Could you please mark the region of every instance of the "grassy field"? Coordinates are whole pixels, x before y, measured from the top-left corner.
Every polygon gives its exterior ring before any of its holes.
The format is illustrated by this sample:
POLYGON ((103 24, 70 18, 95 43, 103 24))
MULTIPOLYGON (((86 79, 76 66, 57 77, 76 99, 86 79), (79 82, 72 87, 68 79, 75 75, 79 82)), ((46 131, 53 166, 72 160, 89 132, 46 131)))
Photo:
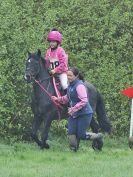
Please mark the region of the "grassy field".
POLYGON ((111 139, 106 137, 104 141, 104 147, 102 152, 95 152, 91 147, 91 142, 81 142, 80 148, 78 152, 76 153, 70 151, 67 144, 65 140, 62 141, 59 137, 51 140, 49 143, 51 146, 51 150, 41 150, 33 143, 27 144, 29 143, 15 143, 11 145, 4 143, 0 143, 0 177, 133 177, 133 152, 128 148, 127 139, 125 138, 119 139, 111 139))

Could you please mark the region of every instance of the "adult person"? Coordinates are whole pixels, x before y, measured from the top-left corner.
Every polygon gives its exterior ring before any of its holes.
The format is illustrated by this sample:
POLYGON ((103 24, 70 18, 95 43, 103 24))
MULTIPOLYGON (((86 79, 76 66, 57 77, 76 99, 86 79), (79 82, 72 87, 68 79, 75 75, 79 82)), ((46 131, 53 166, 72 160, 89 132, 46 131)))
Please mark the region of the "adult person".
POLYGON ((77 68, 69 68, 67 72, 67 76, 69 84, 67 89, 67 93, 65 96, 59 97, 52 96, 52 99, 58 103, 67 104, 68 104, 68 112, 69 116, 68 121, 68 129, 69 141, 70 149, 76 152, 79 146, 80 139, 85 140, 97 140, 101 139, 102 142, 102 135, 101 133, 95 134, 97 133, 86 133, 87 128, 89 128, 92 117, 93 111, 91 107, 89 101, 89 97, 88 99, 86 88, 83 81, 84 79, 77 68))

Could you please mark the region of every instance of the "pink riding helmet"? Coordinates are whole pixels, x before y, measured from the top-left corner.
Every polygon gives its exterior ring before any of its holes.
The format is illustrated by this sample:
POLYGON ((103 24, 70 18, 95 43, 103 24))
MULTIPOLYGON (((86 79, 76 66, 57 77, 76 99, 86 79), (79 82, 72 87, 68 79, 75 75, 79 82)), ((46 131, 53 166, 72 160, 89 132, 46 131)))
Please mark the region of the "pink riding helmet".
POLYGON ((62 41, 62 35, 57 31, 52 31, 50 32, 49 33, 47 39, 49 41, 58 41, 60 44, 62 41))

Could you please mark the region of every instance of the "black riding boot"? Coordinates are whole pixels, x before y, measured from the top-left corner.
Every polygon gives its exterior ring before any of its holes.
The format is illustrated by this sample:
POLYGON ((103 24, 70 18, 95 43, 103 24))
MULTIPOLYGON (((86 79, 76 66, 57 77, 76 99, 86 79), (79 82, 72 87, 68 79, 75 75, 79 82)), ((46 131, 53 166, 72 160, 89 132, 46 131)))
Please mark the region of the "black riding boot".
POLYGON ((64 89, 64 93, 66 96, 67 92, 67 89, 64 89))
POLYGON ((71 150, 76 152, 78 148, 79 144, 79 142, 77 140, 76 135, 72 134, 74 135, 70 135, 68 136, 69 140, 69 146, 71 150))

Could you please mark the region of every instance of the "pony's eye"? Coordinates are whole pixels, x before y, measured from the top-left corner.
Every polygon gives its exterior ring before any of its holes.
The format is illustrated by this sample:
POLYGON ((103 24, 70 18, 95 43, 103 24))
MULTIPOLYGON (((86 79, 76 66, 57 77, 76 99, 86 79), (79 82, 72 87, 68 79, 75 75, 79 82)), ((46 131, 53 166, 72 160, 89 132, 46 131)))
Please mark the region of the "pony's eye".
POLYGON ((31 59, 29 59, 28 62, 31 62, 31 59))

